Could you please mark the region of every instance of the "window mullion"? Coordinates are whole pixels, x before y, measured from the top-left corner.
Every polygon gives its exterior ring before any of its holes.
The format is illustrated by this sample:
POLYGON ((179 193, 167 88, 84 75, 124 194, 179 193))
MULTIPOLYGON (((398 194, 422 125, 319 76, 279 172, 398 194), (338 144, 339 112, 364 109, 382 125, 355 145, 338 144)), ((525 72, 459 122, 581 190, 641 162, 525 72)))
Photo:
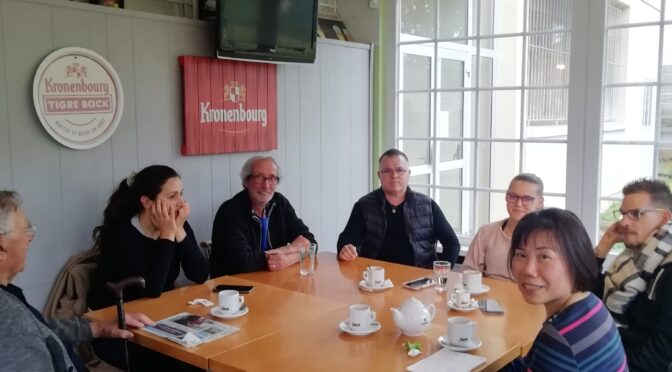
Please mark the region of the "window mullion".
POLYGON ((582 221, 594 242, 597 237, 599 210, 601 142, 603 99, 603 65, 605 44, 606 0, 574 0, 572 12, 572 30, 570 60, 571 70, 569 88, 567 164, 567 177, 566 181, 567 193, 566 207, 576 213, 582 221))

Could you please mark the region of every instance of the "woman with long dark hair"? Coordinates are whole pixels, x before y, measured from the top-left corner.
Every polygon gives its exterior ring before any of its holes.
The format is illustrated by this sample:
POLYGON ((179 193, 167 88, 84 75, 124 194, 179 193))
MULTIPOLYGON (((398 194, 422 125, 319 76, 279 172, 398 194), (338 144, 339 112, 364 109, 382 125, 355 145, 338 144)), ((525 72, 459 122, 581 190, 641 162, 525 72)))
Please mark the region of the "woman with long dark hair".
MULTIPOLYGON (((194 282, 201 283, 208 279, 209 273, 208 263, 199 250, 193 231, 186 220, 190 211, 188 202, 182 197, 183 189, 180 177, 172 168, 161 165, 152 165, 123 180, 110 198, 104 213, 103 223, 94 229, 93 237, 101 250, 101 256, 88 297, 88 306, 94 310, 112 305, 116 302, 112 291, 106 288, 106 282, 116 282, 131 276, 142 276, 146 283, 145 288, 129 287, 124 290, 124 300, 128 301, 144 297, 159 297, 162 292, 173 289, 181 267, 187 278, 194 282)), ((103 359, 116 365, 117 346, 108 341, 95 343, 97 354, 103 359)))

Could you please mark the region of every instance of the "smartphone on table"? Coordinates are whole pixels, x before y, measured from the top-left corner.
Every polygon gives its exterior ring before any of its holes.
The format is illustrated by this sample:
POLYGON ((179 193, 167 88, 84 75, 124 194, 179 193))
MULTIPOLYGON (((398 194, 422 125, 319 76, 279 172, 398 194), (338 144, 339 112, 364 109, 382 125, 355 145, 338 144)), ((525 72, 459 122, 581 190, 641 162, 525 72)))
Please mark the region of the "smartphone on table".
POLYGON ((418 290, 431 286, 435 284, 435 280, 432 278, 426 277, 422 277, 420 278, 415 279, 402 283, 403 287, 414 290, 418 290))
POLYGON ((236 285, 220 284, 213 288, 213 292, 217 293, 224 290, 235 290, 239 292, 240 293, 249 293, 253 290, 254 286, 242 285, 236 285))
POLYGON ((494 314, 504 314, 504 310, 500 303, 497 300, 493 299, 486 299, 482 300, 478 300, 479 306, 484 312, 494 314))

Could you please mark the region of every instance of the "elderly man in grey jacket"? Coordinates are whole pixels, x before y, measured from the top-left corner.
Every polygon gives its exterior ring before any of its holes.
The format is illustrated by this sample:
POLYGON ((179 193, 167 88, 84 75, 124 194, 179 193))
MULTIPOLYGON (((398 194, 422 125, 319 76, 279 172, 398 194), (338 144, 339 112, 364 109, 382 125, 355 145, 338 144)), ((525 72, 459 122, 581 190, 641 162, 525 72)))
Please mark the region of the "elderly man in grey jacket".
MULTIPOLYGON (((115 322, 92 322, 83 317, 68 320, 44 319, 38 311, 28 304, 21 289, 11 283, 15 276, 24 269, 28 248, 34 236, 35 228, 28 220, 20 206, 22 202, 18 193, 11 191, 0 191, 0 315, 0 360, 2 364, 0 368, 4 371, 67 371, 84 370, 80 362, 72 350, 72 346, 99 337, 130 338, 134 335, 129 331, 119 329, 115 322)), ((152 324, 152 320, 141 314, 127 314, 126 321, 129 326, 142 327, 147 324, 152 324)))

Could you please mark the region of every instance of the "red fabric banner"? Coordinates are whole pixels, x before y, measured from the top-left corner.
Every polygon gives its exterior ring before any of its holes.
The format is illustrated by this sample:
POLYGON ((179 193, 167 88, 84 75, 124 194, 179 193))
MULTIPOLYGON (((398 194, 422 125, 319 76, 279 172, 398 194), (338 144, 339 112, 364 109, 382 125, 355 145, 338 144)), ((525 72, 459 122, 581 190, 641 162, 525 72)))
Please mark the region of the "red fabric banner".
POLYGON ((224 60, 206 57, 180 56, 179 61, 183 71, 184 103, 184 123, 183 144, 180 152, 184 155, 198 155, 241 152, 264 151, 277 149, 277 65, 271 64, 224 60))

